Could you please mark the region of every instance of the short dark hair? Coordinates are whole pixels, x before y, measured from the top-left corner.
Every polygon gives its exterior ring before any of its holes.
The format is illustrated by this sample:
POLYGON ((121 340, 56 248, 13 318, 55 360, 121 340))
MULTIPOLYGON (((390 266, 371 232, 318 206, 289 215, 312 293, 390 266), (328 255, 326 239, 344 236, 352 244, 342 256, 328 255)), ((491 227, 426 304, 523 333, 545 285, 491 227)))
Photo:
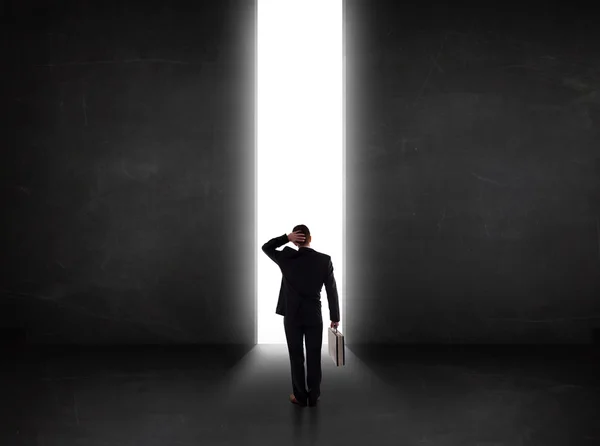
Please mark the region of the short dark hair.
POLYGON ((307 226, 303 224, 299 224, 301 225, 298 225, 293 228, 293 232, 298 232, 298 231, 303 233, 305 237, 305 243, 309 242, 308 241, 308 237, 310 236, 310 232, 307 226))

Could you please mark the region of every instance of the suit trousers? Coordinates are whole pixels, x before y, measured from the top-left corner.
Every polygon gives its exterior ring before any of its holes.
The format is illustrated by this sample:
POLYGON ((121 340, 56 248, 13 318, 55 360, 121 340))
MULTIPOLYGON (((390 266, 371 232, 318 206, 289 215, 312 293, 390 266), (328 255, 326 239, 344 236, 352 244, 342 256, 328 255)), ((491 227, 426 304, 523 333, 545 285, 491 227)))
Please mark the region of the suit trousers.
POLYGON ((291 366, 292 386, 294 395, 301 404, 305 404, 308 402, 316 402, 320 394, 320 386, 322 378, 321 356, 323 333, 323 321, 311 324, 307 324, 300 321, 287 320, 284 316, 284 325, 290 360, 291 366), (305 360, 304 351, 304 340, 306 345, 306 383, 304 364, 305 360))

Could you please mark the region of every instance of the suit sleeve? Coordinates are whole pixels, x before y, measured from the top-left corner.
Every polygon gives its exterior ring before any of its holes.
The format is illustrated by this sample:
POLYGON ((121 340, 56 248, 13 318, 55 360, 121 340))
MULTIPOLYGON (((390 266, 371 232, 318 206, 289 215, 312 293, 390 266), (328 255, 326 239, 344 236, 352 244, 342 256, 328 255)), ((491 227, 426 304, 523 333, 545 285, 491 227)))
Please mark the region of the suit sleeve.
POLYGON ((281 257, 281 251, 275 249, 286 244, 289 242, 287 234, 274 238, 265 243, 262 247, 263 252, 276 263, 278 264, 281 257))
POLYGON ((335 322, 340 322, 339 298, 335 279, 333 265, 330 257, 328 263, 328 268, 326 276, 324 283, 328 300, 330 317, 330 321, 335 322))

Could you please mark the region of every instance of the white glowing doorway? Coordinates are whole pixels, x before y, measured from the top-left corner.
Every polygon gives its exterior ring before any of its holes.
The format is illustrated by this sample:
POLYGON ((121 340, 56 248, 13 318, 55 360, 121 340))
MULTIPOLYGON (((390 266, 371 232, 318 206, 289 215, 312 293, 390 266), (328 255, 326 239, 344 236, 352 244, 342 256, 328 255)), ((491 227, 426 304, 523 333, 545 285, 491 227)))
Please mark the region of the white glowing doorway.
MULTIPOLYGON (((257 139, 256 143, 257 256, 257 343, 262 344, 286 343, 282 319, 275 311, 282 274, 277 265, 262 252, 261 247, 268 239, 290 232, 296 224, 306 224, 311 231, 313 239, 311 247, 332 256, 340 301, 340 312, 344 296, 343 282, 344 198, 344 142, 343 138, 344 110, 343 33, 343 0, 257 0, 257 139)), ((323 288, 322 293, 325 345, 327 341, 326 332, 330 322, 326 294, 323 288)), ((343 331, 343 313, 339 328, 343 331)))

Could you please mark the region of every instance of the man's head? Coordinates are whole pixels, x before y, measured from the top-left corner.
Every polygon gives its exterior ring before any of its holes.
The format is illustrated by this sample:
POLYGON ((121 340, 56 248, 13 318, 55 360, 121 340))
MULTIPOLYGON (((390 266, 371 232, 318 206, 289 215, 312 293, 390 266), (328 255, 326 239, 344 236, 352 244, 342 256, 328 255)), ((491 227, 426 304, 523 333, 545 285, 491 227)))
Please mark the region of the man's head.
POLYGON ((294 227, 292 232, 298 232, 298 231, 303 233, 305 237, 305 241, 304 244, 299 244, 295 242, 293 243, 298 247, 308 247, 310 246, 311 238, 310 232, 307 226, 302 224, 294 227))

